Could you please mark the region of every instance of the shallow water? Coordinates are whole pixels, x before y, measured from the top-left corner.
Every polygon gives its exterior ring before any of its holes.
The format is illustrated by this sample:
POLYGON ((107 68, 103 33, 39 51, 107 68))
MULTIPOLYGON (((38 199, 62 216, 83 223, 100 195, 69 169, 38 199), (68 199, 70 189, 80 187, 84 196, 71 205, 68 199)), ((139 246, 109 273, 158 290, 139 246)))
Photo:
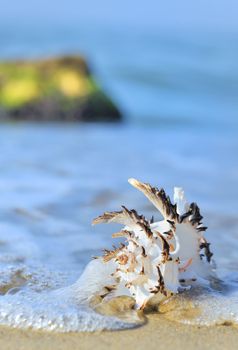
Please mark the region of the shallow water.
POLYGON ((73 331, 127 328, 139 323, 138 319, 119 319, 112 316, 103 316, 79 303, 79 291, 74 286, 85 266, 92 256, 100 254, 100 250, 112 244, 111 233, 116 232, 117 226, 91 226, 91 219, 106 210, 118 210, 123 203, 149 217, 157 214, 145 198, 127 183, 127 178, 132 177, 163 187, 171 194, 174 185, 185 187, 188 200, 198 202, 205 218, 204 222, 209 228, 206 236, 210 242, 216 260, 218 277, 224 282, 203 286, 176 297, 170 301, 173 311, 166 312, 167 316, 181 322, 208 325, 227 321, 238 323, 238 266, 237 262, 238 236, 237 202, 238 188, 237 183, 238 167, 237 158, 238 140, 234 131, 194 127, 181 123, 172 129, 165 125, 160 128, 139 127, 124 125, 44 125, 24 124, 2 125, 0 131, 0 194, 0 323, 16 327, 28 327, 60 331, 73 331), (192 319, 190 311, 185 312, 188 306, 201 310, 192 319))

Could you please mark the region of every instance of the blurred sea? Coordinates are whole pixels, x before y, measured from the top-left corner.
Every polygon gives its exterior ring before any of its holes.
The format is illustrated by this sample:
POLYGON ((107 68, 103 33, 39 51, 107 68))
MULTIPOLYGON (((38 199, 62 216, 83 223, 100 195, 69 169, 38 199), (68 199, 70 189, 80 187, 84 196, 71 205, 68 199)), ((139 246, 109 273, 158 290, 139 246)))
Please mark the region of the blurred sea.
POLYGON ((94 73, 110 95, 118 102, 130 122, 150 125, 173 124, 190 123, 193 127, 228 128, 237 127, 238 123, 237 113, 238 107, 238 34, 234 33, 210 33, 194 31, 168 31, 155 29, 137 28, 127 26, 118 28, 118 25, 103 25, 95 23, 55 23, 21 22, 21 26, 7 22, 3 20, 0 24, 0 58, 35 57, 69 53, 82 53, 87 57, 94 73))
MULTIPOLYGON (((173 186, 183 186, 189 200, 198 202, 208 226, 207 237, 211 242, 220 277, 237 286, 238 217, 237 212, 238 182, 238 140, 237 136, 238 120, 237 116, 238 104, 238 43, 236 35, 207 35, 195 33, 160 33, 120 28, 93 27, 81 24, 68 27, 52 27, 47 24, 31 31, 24 23, 19 31, 0 22, 0 58, 30 57, 79 52, 87 56, 98 79, 108 92, 118 103, 125 115, 125 123, 120 125, 34 124, 8 124, 0 126, 0 291, 0 323, 15 326, 33 326, 40 328, 71 330, 80 330, 84 314, 72 305, 46 304, 35 298, 35 293, 46 296, 51 290, 71 284, 78 278, 86 263, 104 247, 110 247, 113 227, 91 227, 90 223, 93 218, 106 210, 118 210, 122 203, 149 216, 156 213, 143 197, 127 184, 127 178, 134 177, 164 188, 172 195, 173 186), (28 302, 22 309, 22 298, 28 302)), ((220 318, 238 322, 237 297, 228 312, 220 318)), ((93 322, 90 316, 84 326, 89 329, 93 322)))

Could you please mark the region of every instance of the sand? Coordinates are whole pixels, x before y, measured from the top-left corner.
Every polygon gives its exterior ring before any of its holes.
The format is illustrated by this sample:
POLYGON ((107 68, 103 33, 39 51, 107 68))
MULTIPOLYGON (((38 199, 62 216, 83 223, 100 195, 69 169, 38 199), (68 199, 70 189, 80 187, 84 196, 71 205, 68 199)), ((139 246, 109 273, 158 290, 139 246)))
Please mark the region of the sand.
POLYGON ((219 349, 237 349, 238 345, 238 329, 231 325, 216 326, 212 327, 202 327, 185 325, 165 319, 162 314, 152 314, 148 316, 148 322, 143 326, 136 329, 112 332, 106 331, 91 333, 66 333, 62 334, 58 333, 20 330, 0 327, 0 349, 9 350, 35 350, 58 350, 97 349, 118 349, 123 350, 130 349, 134 350, 147 349, 174 349, 179 350, 192 349, 210 349, 214 350, 219 349))

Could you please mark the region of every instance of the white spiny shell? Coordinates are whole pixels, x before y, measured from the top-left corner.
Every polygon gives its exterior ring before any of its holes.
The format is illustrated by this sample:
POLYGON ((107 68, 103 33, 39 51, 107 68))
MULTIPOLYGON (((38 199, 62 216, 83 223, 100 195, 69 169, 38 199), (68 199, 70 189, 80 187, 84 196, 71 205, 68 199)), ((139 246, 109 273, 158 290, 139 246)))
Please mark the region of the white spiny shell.
POLYGON ((108 296, 123 295, 130 295, 135 299, 137 308, 143 308, 149 303, 154 304, 166 297, 183 289, 180 283, 206 277, 212 273, 210 262, 212 254, 209 248, 209 244, 202 235, 206 228, 201 223, 202 218, 199 209, 195 203, 189 205, 186 200, 182 188, 174 187, 174 204, 171 203, 170 199, 165 193, 163 189, 159 190, 146 184, 133 179, 128 182, 141 191, 155 206, 165 219, 155 223, 150 223, 142 216, 138 215, 136 211, 122 207, 122 211, 116 212, 107 212, 95 219, 93 224, 115 222, 125 226, 119 234, 125 238, 124 244, 113 250, 105 250, 104 258, 99 258, 101 264, 111 267, 106 269, 111 272, 103 284, 102 280, 96 291, 102 293, 107 288, 108 296), (204 248, 204 254, 200 253, 204 248))

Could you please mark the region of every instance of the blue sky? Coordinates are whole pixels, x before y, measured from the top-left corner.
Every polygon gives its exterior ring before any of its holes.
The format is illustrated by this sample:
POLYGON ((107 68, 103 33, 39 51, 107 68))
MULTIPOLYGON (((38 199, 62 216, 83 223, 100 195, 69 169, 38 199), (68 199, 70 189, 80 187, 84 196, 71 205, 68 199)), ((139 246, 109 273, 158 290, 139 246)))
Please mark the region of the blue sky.
POLYGON ((14 19, 19 21, 29 22, 34 21, 38 22, 47 21, 71 22, 85 21, 90 23, 95 21, 101 23, 108 23, 112 22, 119 25, 127 25, 148 27, 177 28, 194 28, 200 30, 205 30, 223 32, 238 32, 238 0, 201 0, 197 1, 187 0, 168 0, 164 1, 154 0, 148 0, 144 1, 136 0, 122 0, 118 1, 108 0, 87 0, 83 1, 77 0, 31 0, 9 1, 3 0, 1 4, 0 19, 1 21, 14 19))

